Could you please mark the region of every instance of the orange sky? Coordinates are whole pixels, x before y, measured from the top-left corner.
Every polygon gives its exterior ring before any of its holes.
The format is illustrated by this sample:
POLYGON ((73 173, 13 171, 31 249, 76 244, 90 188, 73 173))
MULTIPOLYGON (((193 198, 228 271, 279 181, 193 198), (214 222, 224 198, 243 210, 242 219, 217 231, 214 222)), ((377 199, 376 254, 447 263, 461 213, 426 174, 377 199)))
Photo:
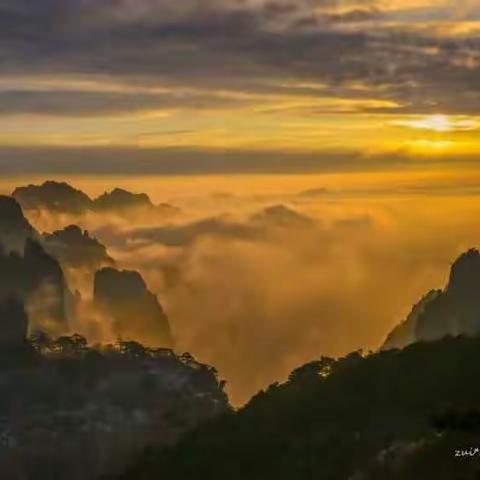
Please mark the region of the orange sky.
POLYGON ((0 6, 9 26, 0 35, 5 50, 0 52, 0 165, 6 172, 33 173, 202 173, 204 158, 214 156, 219 161, 204 171, 264 172, 275 169, 275 155, 289 156, 287 171, 363 170, 374 157, 375 168, 389 167, 392 155, 428 169, 449 160, 453 171, 460 163, 476 164, 480 123, 479 54, 480 8, 475 0, 365 0, 313 1, 215 0, 175 2, 171 0, 129 0, 97 2, 10 0, 0 6), (299 160, 309 155, 308 168, 299 160), (232 168, 232 153, 240 159, 232 168), (268 154, 272 160, 258 161, 268 154))

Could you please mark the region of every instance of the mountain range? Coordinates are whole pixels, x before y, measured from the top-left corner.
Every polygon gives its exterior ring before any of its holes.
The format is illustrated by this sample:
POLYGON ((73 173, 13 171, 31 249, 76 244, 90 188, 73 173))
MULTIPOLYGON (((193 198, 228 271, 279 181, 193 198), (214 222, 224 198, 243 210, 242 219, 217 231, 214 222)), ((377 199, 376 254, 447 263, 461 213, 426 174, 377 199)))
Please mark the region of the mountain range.
POLYGON ((480 474, 478 438, 480 431, 480 338, 448 337, 438 341, 415 343, 402 350, 395 349, 365 355, 358 351, 339 359, 321 358, 296 369, 285 383, 272 385, 252 398, 246 406, 234 412, 230 411, 201 424, 184 435, 174 446, 145 449, 117 480, 155 480, 159 478, 169 478, 175 480, 200 479, 263 480, 267 479, 284 480, 426 480, 477 480, 480 474))
POLYGON ((50 233, 39 233, 29 222, 16 198, 21 199, 24 208, 48 208, 59 212, 78 213, 86 208, 108 211, 130 208, 155 208, 146 195, 136 195, 117 189, 92 203, 85 194, 65 184, 47 182, 42 186, 17 189, 14 197, 0 196, 0 367, 0 466, 2 480, 42 480, 65 479, 97 480, 103 475, 120 473, 138 452, 150 444, 163 445, 174 443, 183 432, 231 408, 215 369, 199 362, 190 354, 177 354, 172 349, 174 343, 167 315, 139 272, 120 269, 102 243, 75 224, 50 233), (92 299, 83 298, 72 286, 72 272, 90 272, 92 299), (110 337, 100 344, 92 325, 110 332, 110 337))
POLYGON ((147 195, 143 193, 136 194, 120 188, 115 188, 110 192, 106 192, 96 198, 92 199, 85 193, 64 182, 47 181, 40 185, 31 185, 19 187, 13 191, 12 195, 24 210, 39 210, 43 209, 54 212, 60 213, 79 214, 91 211, 96 212, 123 214, 133 210, 161 213, 165 215, 174 215, 179 209, 165 203, 155 206, 147 195))
MULTIPOLYGON (((91 286, 95 293, 94 303, 102 314, 111 316, 115 334, 126 340, 145 341, 150 338, 156 346, 172 347, 169 322, 157 299, 150 291, 138 272, 123 272, 114 268, 115 262, 108 254, 105 246, 74 224, 53 233, 41 234, 34 229, 25 217, 20 206, 13 197, 0 196, 0 300, 12 297, 19 298, 24 303, 30 319, 29 331, 40 329, 51 335, 64 335, 75 333, 71 331, 72 318, 82 301, 80 294, 73 294, 64 273, 70 269, 89 268, 94 271, 95 286, 91 286)), ((50 201, 55 205, 62 201, 65 191, 76 192, 71 198, 71 205, 74 197, 80 199, 85 198, 81 193, 68 186, 56 190, 60 193, 59 197, 49 196, 50 201)))

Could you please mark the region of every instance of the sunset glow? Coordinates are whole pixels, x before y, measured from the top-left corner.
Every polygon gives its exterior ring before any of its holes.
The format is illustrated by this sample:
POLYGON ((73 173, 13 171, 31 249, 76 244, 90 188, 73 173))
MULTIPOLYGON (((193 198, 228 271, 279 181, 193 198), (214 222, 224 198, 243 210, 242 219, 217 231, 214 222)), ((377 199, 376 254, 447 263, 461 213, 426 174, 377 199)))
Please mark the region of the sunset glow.
POLYGON ((117 2, 69 2, 65 8, 51 10, 38 4, 34 23, 19 15, 20 7, 3 7, 21 31, 38 40, 31 50, 17 37, 4 33, 6 47, 0 75, 0 160, 10 158, 14 150, 31 174, 58 163, 52 159, 70 154, 71 160, 59 163, 66 172, 82 174, 115 171, 119 163, 124 173, 175 173, 193 170, 201 172, 203 159, 216 157, 214 171, 275 171, 276 163, 265 159, 290 154, 286 171, 362 170, 374 163, 376 169, 392 168, 388 159, 401 154, 410 166, 421 164, 421 159, 410 157, 420 151, 430 151, 429 169, 437 168, 434 154, 455 156, 455 162, 472 164, 472 156, 480 153, 478 142, 480 103, 477 74, 480 56, 476 47, 480 18, 475 1, 417 0, 386 2, 382 0, 326 2, 246 1, 209 1, 201 5, 189 0, 180 7, 170 0, 121 1, 117 2), (231 165, 231 155, 240 158, 234 169, 231 165), (45 31, 50 29, 56 35, 47 38, 45 31), (39 28, 43 20, 51 27, 39 28))
POLYGON ((461 131, 469 131, 480 127, 480 125, 477 120, 466 118, 450 117, 446 115, 431 115, 423 117, 407 120, 403 120, 395 121, 394 124, 420 130, 426 130, 443 133, 461 131))

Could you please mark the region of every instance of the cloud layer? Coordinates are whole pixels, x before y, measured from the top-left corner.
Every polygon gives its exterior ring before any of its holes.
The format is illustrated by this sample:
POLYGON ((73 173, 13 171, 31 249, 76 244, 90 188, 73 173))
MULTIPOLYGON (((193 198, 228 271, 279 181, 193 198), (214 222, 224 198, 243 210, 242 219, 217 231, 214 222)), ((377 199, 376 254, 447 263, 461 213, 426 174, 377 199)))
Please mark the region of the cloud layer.
POLYGON ((64 216, 32 218, 37 226, 56 228, 61 223, 79 222, 105 243, 120 267, 139 270, 152 290, 156 292, 169 317, 178 349, 192 352, 195 356, 216 366, 229 383, 229 392, 237 405, 273 381, 284 378, 295 366, 322 355, 340 355, 359 348, 377 348, 394 325, 406 316, 411 306, 428 290, 443 285, 451 262, 460 252, 476 244, 480 234, 474 213, 478 208, 478 192, 447 191, 440 184, 437 192, 429 187, 386 189, 373 195, 362 192, 336 192, 318 188, 298 189, 298 195, 279 192, 275 194, 211 195, 193 192, 196 179, 182 180, 192 191, 192 198, 184 198, 180 213, 175 218, 127 219, 98 215, 72 219, 64 216))
MULTIPOLYGON (((2 73, 11 75, 56 74, 110 77, 128 84, 198 88, 185 97, 193 104, 215 107, 217 102, 209 89, 263 95, 271 94, 275 84, 294 95, 313 94, 304 84, 314 83, 337 89, 337 94, 348 96, 351 84, 363 86, 363 96, 393 101, 404 111, 424 113, 436 109, 448 113, 479 113, 479 29, 480 13, 474 3, 466 0, 451 2, 439 0, 400 2, 366 1, 296 1, 212 0, 175 2, 168 0, 117 1, 31 0, 3 0, 0 4, 0 62, 2 73)), ((71 92, 73 99, 69 114, 84 114, 89 105, 93 112, 130 110, 135 103, 110 94, 100 101, 94 92, 71 92)), ((13 89, 2 92, 10 111, 45 113, 45 93, 32 89, 26 99, 13 89)), ((64 112, 64 93, 60 91, 49 99, 52 111, 64 112)), ((140 97, 135 106, 141 107, 144 99, 140 97)))
POLYGON ((403 155, 420 161, 423 152, 432 157, 464 158, 478 154, 477 128, 439 130, 409 128, 442 113, 452 125, 464 122, 478 126, 480 113, 480 15, 477 4, 468 0, 394 0, 212 0, 175 2, 171 0, 0 0, 0 161, 12 169, 41 172, 50 171, 89 173, 170 172, 181 173, 243 171, 316 171, 333 168, 370 168, 372 162, 359 160, 384 155, 377 165, 391 164, 389 157, 403 155), (22 160, 12 167, 11 155, 22 160), (43 160, 53 148, 53 160, 43 160))

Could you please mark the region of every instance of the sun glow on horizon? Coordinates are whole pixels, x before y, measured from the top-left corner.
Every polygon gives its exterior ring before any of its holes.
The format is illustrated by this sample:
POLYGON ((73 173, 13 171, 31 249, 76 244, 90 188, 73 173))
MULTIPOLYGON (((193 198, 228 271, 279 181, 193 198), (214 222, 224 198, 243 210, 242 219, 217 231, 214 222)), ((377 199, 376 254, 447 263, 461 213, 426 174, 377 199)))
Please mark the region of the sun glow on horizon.
POLYGON ((436 114, 410 119, 393 121, 394 125, 421 130, 427 130, 435 132, 443 133, 459 131, 468 131, 476 129, 480 126, 477 120, 469 118, 450 116, 442 114, 436 114))

